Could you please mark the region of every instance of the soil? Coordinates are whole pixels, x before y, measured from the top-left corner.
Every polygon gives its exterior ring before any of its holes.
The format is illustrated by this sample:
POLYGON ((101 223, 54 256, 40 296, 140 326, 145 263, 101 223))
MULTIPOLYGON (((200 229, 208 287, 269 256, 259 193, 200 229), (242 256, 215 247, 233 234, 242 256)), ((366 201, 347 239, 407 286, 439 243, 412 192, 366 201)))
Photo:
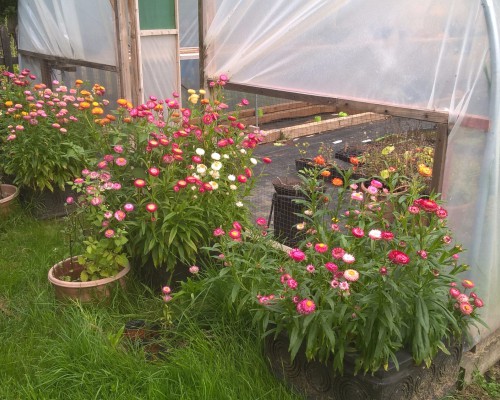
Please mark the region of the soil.
POLYGON ((496 395, 489 393, 483 388, 481 384, 474 382, 470 384, 465 386, 462 390, 457 391, 452 397, 450 396, 442 400, 485 400, 500 399, 500 377, 500 362, 497 362, 493 367, 484 374, 485 383, 496 384, 497 389, 496 390, 498 394, 496 395))

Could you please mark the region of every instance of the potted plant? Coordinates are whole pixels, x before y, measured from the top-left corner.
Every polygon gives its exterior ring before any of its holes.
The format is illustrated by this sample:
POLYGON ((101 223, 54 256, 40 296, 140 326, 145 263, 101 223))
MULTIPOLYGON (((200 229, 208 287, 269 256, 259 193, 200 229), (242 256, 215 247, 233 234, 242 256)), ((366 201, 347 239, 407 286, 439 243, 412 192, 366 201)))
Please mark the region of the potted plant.
POLYGON ((297 172, 304 175, 306 170, 315 171, 320 177, 326 181, 329 181, 334 178, 339 176, 337 172, 338 163, 333 158, 333 149, 329 146, 323 143, 319 147, 317 155, 311 158, 307 156, 308 149, 310 145, 307 141, 296 145, 301 156, 295 160, 295 164, 297 172))
POLYGON ((103 108, 107 101, 100 99, 106 90, 101 85, 94 85, 91 91, 84 89, 82 80, 77 80, 74 87, 70 88, 56 81, 52 82, 53 90, 43 83, 34 83, 36 76, 26 69, 17 74, 6 71, 1 75, 0 92, 0 111, 2 115, 0 126, 2 132, 0 165, 6 174, 13 177, 13 183, 21 189, 21 198, 26 203, 36 203, 33 208, 37 216, 44 217, 44 207, 48 216, 56 216, 64 214, 64 208, 55 208, 55 204, 62 204, 67 195, 57 193, 66 189, 65 184, 83 169, 91 160, 102 145, 101 137, 97 133, 94 119, 104 112, 103 108), (54 199, 50 196, 55 192, 54 199))
POLYGON ((17 187, 13 185, 2 182, 2 175, 0 170, 0 215, 4 216, 9 214, 12 210, 19 193, 19 191, 17 187))
MULTIPOLYGON (((134 106, 125 99, 118 99, 118 108, 98 121, 102 137, 106 138, 108 145, 103 148, 103 156, 92 170, 97 172, 110 174, 121 189, 105 192, 106 201, 117 208, 130 203, 135 211, 123 221, 128 233, 127 251, 138 274, 147 283, 159 289, 173 279, 174 271, 186 276, 189 267, 195 263, 200 247, 210 244, 212 225, 221 225, 229 220, 247 221, 248 211, 244 206, 245 197, 249 194, 253 184, 253 168, 259 161, 252 156, 252 151, 261 140, 261 136, 238 121, 236 112, 228 112, 223 99, 222 87, 223 77, 213 81, 211 97, 204 91, 189 90, 188 107, 182 108, 175 92, 170 99, 162 100, 151 96, 146 103, 134 106)), ((262 162, 267 163, 272 161, 268 158, 263 158, 262 162)))
POLYGON ((77 198, 69 197, 66 200, 67 213, 66 230, 69 240, 70 257, 53 266, 49 271, 48 276, 50 283, 54 286, 56 295, 59 299, 72 298, 87 301, 106 298, 110 293, 110 287, 115 281, 123 287, 125 283, 125 275, 131 270, 125 250, 125 246, 128 240, 124 222, 133 212, 133 207, 129 204, 125 204, 118 208, 106 201, 107 192, 119 189, 108 172, 88 171, 85 175, 85 179, 76 179, 72 187, 77 194, 77 198))
POLYGON ((321 199, 313 199, 302 216, 307 234, 302 246, 284 251, 269 243, 262 243, 270 237, 257 234, 248 227, 241 228, 239 235, 220 236, 220 243, 210 249, 225 267, 214 280, 228 283, 227 291, 238 309, 249 309, 258 329, 268 338, 267 347, 273 370, 313 398, 397 398, 398 391, 405 391, 407 398, 439 398, 456 383, 463 338, 467 337, 469 328, 480 321, 478 310, 484 303, 473 290, 475 284, 462 275, 469 266, 460 263, 461 246, 453 242, 453 236, 446 224, 447 211, 434 196, 421 197, 416 185, 401 197, 387 193, 388 201, 393 205, 394 222, 389 225, 384 217, 384 206, 356 188, 351 187, 347 178, 337 194, 338 202, 334 207, 324 208, 321 199))

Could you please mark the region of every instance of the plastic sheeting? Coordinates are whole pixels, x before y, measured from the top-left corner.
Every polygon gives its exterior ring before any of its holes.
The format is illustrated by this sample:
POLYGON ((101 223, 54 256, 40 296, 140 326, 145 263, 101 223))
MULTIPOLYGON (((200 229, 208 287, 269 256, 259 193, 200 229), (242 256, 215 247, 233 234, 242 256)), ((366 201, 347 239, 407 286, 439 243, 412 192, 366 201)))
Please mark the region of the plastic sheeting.
POLYGON ((198 0, 179 0, 179 13, 180 41, 180 47, 198 47, 199 40, 198 31, 198 0))
POLYGON ((113 11, 109 1, 95 0, 80 1, 76 0, 19 0, 19 49, 41 54, 93 62, 116 66, 115 36, 113 11))
POLYGON ((163 35, 159 36, 143 36, 140 38, 144 95, 145 100, 151 95, 161 98, 171 98, 173 91, 179 91, 177 65, 177 35, 163 35))
POLYGON ((269 1, 263 0, 205 0, 205 15, 212 19, 206 35, 207 60, 206 71, 208 77, 226 73, 232 82, 259 87, 404 106, 449 111, 450 132, 442 195, 448 204, 450 224, 454 230, 456 240, 466 248, 462 261, 470 263, 469 276, 474 279, 486 304, 482 314, 490 329, 481 331, 482 338, 500 326, 500 248, 498 240, 500 227, 499 199, 500 127, 497 119, 499 90, 495 81, 498 71, 499 44, 492 39, 499 30, 500 2, 492 0, 440 0, 402 1, 382 0, 371 2, 356 0, 313 0, 305 2, 282 0, 269 1), (489 129, 473 123, 481 119, 489 119, 489 129))

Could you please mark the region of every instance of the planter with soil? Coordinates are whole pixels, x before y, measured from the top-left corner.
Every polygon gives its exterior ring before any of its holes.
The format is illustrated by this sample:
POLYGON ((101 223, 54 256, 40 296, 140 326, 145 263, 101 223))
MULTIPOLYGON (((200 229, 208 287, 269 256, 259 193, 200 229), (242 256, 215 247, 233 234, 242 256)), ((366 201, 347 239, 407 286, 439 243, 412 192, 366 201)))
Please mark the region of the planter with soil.
POLYGON ((16 204, 16 200, 18 196, 19 192, 18 188, 16 186, 8 184, 0 184, 0 215, 5 216, 11 213, 14 208, 16 204))

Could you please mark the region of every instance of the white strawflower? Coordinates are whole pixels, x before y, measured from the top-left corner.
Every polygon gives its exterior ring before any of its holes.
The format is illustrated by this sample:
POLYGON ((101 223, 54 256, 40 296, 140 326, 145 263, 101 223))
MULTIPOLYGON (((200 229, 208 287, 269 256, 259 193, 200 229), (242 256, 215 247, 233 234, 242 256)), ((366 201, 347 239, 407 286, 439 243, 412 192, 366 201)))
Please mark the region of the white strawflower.
POLYGON ((219 171, 213 170, 211 170, 209 174, 215 179, 219 179, 220 178, 220 174, 219 171))
POLYGON ((240 153, 242 154, 246 154, 247 153, 246 149, 242 148, 241 150, 240 148, 240 153))
POLYGON ((217 182, 213 181, 210 181, 209 183, 213 190, 217 190, 219 186, 217 182))
POLYGON ((195 151, 197 155, 202 156, 205 154, 205 150, 201 148, 197 148, 195 151))
POLYGON ((220 161, 216 161, 211 164, 211 169, 216 170, 214 171, 219 171, 222 167, 223 166, 221 162, 220 161))
POLYGON ((206 173, 207 169, 206 165, 202 164, 198 164, 196 168, 198 173, 202 176, 204 176, 206 173))
POLYGON ((223 154, 223 158, 225 159, 229 159, 231 157, 227 154, 223 154))
POLYGON ((235 175, 231 175, 233 174, 229 175, 228 174, 228 179, 229 181, 233 181, 233 183, 236 179, 235 175))
POLYGON ((240 201, 238 202, 236 202, 236 206, 239 207, 243 207, 243 203, 240 201))
POLYGON ((215 160, 219 160, 221 159, 221 155, 218 153, 212 153, 211 158, 215 160))
POLYGON ((233 190, 237 190, 237 186, 233 184, 231 186, 230 184, 230 189, 233 190))
POLYGON ((258 163, 256 159, 252 157, 251 159, 250 157, 250 161, 253 165, 257 165, 257 163, 258 163))

